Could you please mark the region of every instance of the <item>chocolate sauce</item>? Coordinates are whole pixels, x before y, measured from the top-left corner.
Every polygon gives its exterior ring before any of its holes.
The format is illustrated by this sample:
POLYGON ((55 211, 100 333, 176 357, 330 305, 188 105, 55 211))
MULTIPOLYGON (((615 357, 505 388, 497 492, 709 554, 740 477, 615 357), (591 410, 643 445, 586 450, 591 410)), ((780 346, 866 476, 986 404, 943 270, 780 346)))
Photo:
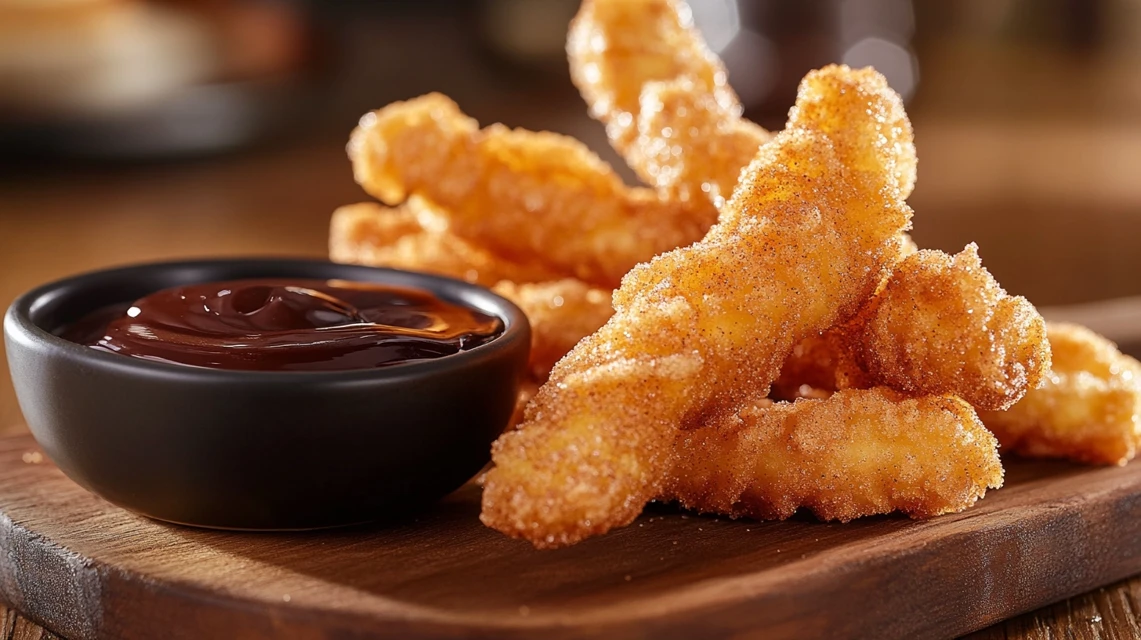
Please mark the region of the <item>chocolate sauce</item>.
POLYGON ((470 308, 443 301, 425 290, 347 281, 257 279, 189 285, 162 290, 134 302, 97 311, 65 329, 60 336, 93 348, 132 357, 220 369, 275 371, 321 371, 363 369, 446 356, 487 343, 504 332, 501 320, 470 308))

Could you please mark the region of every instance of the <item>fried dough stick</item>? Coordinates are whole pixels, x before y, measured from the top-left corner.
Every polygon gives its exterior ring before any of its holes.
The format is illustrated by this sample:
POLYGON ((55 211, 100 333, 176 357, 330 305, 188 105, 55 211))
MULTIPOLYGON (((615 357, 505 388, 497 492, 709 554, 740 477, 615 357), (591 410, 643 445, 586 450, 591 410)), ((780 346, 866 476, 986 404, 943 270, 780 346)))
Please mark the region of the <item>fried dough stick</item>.
POLYGON ((1052 368, 1042 387, 1029 391, 1022 400, 1006 411, 980 413, 984 422, 996 435, 1006 450, 1033 457, 1057 457, 1095 464, 1124 464, 1135 457, 1141 444, 1141 366, 1136 359, 1121 353, 1112 342, 1081 326, 1064 323, 1049 323, 1047 327, 1053 358, 1052 368))
POLYGON ((695 215, 689 204, 662 196, 650 189, 626 187, 613 169, 575 139, 552 133, 509 129, 496 123, 482 130, 446 96, 431 94, 405 102, 394 103, 364 117, 352 135, 348 148, 356 179, 367 192, 392 206, 417 193, 437 205, 447 216, 451 232, 508 260, 523 263, 543 263, 564 277, 576 277, 594 285, 614 288, 630 268, 658 254, 700 239, 713 221, 695 215))
MULTIPOLYGON (((591 115, 605 124, 612 145, 647 184, 668 191, 681 200, 709 199, 717 208, 732 194, 741 172, 772 134, 742 117, 742 107, 728 80, 723 63, 708 47, 694 26, 689 6, 679 0, 584 0, 569 30, 567 47, 572 79, 589 106, 591 115)), ((905 199, 915 184, 916 159, 913 146, 902 150, 896 168, 905 199)))
POLYGON ((779 398, 793 397, 801 384, 824 390, 883 385, 913 395, 957 395, 978 409, 1003 409, 1011 406, 1043 379, 1050 367, 1050 352, 1044 320, 1025 298, 1008 295, 981 263, 974 243, 953 257, 935 250, 918 251, 901 262, 872 301, 849 324, 797 345, 773 388, 779 398))
POLYGON ((559 273, 537 263, 525 264, 506 260, 475 244, 458 237, 449 230, 446 216, 436 207, 418 197, 413 197, 399 207, 392 209, 376 203, 362 203, 340 207, 333 214, 330 226, 330 258, 337 262, 389 267, 443 275, 490 287, 500 281, 537 282, 560 279, 559 273))
POLYGON ((857 517, 901 511, 916 519, 967 509, 990 488, 1001 487, 1003 475, 995 438, 982 425, 971 406, 953 396, 908 397, 883 387, 866 390, 842 390, 826 399, 774 404, 769 401, 755 402, 699 428, 681 432, 675 446, 675 456, 661 498, 698 511, 766 520, 788 518, 799 508, 806 508, 823 520, 849 521, 857 517))
MULTIPOLYGON (((877 289, 873 297, 856 317, 815 336, 810 336, 796 345, 782 366, 779 377, 773 384, 770 395, 772 399, 788 401, 804 398, 826 398, 837 390, 850 388, 865 389, 875 386, 859 358, 858 349, 854 348, 851 334, 853 329, 866 321, 868 311, 876 301, 875 297, 880 295, 891 276, 890 272, 877 289)), ((908 234, 902 233, 899 238, 899 256, 901 260, 917 252, 918 248, 908 234)))
POLYGON ((728 113, 741 111, 739 100, 729 85, 724 65, 707 46, 695 28, 690 10, 686 4, 669 0, 584 0, 568 31, 567 50, 572 79, 588 104, 591 115, 606 124, 609 136, 616 149, 623 153, 635 142, 640 104, 646 85, 656 82, 691 79, 695 92, 708 95, 728 113))
POLYGON ((876 300, 868 320, 856 334, 872 381, 912 394, 956 394, 978 409, 1006 409, 1041 382, 1051 364, 1044 319, 1023 296, 1009 296, 982 264, 974 243, 952 257, 940 251, 922 250, 902 261, 876 300))
POLYGON ((533 380, 545 381, 552 366, 581 339, 598 329, 613 313, 610 291, 593 287, 574 279, 550 280, 551 274, 542 267, 509 263, 451 234, 438 210, 418 198, 413 198, 399 208, 391 209, 371 202, 342 207, 333 214, 330 231, 330 254, 333 261, 406 269, 456 277, 487 286, 518 305, 528 317, 532 328, 531 373, 533 380))
POLYGON ((731 195, 744 168, 771 135, 762 128, 742 118, 742 106, 729 85, 724 67, 696 30, 687 4, 665 0, 585 0, 570 27, 567 46, 572 78, 589 106, 591 115, 605 123, 612 145, 647 184, 666 190, 680 200, 709 201, 711 216, 731 195))
POLYGON ((616 313, 598 332, 583 340, 558 364, 527 410, 520 430, 503 435, 492 448, 496 468, 487 474, 481 518, 487 525, 541 547, 560 547, 629 523, 661 489, 678 429, 697 422, 719 405, 768 388, 788 352, 800 340, 850 317, 875 289, 889 263, 896 236, 908 225, 912 211, 903 202, 895 168, 900 148, 911 143, 910 127, 899 98, 876 71, 833 66, 806 75, 787 128, 765 147, 743 175, 744 180, 705 239, 691 246, 666 253, 631 271, 614 297, 616 313))
POLYGON ((582 338, 595 332, 613 315, 610 291, 595 288, 572 278, 552 282, 520 284, 508 281, 501 282, 492 288, 494 292, 512 301, 524 311, 532 327, 532 345, 530 357, 531 377, 538 381, 545 381, 555 363, 570 351, 582 338))

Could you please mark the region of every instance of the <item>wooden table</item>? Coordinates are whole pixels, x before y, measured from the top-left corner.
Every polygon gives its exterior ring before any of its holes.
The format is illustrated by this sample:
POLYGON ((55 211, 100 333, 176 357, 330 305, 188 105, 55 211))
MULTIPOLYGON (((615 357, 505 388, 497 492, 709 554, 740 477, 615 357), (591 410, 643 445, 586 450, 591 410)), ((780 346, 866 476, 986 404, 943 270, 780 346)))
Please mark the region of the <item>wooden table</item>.
MULTIPOLYGON (((90 269, 145 260, 241 254, 323 256, 328 215, 335 206, 366 199, 352 182, 348 165, 338 145, 329 144, 259 152, 212 161, 75 172, 30 172, 0 178, 0 305, 6 306, 17 294, 43 281, 90 269)), ((1048 215, 1058 231, 1069 229, 1063 222, 1080 211, 1051 191, 1035 199, 1032 172, 1020 164, 1014 190, 994 193, 1003 165, 955 173, 956 162, 967 164, 977 155, 963 144, 988 144, 977 137, 965 139, 953 128, 919 127, 922 178, 913 203, 920 214, 916 234, 921 244, 957 250, 965 238, 979 237, 984 259, 993 255, 998 277, 1017 291, 1008 278, 1063 301, 1075 297, 1032 280, 1037 268, 1050 262, 1047 255, 1030 264, 1020 257, 1022 238, 1009 237, 1009 247, 1000 246, 1004 237, 981 225, 990 219, 1012 237, 1036 215, 1048 215), (963 198, 973 190, 982 194, 978 199, 963 198)), ((1141 638, 1141 578, 1135 578, 1010 620, 974 635, 979 638, 1141 638)), ((1082 205, 1084 228, 1093 220, 1109 221, 1128 229, 1141 229, 1141 192, 1125 174, 1106 175, 1085 157, 1090 175, 1070 181, 1101 201, 1100 207, 1074 190, 1063 193, 1082 205)), ((0 640, 48 638, 57 637, 0 604, 0 640)), ((1133 243, 1137 234, 1124 230, 1100 246, 1081 248, 1075 264, 1089 263, 1096 272, 1119 264, 1113 248, 1123 235, 1133 243)), ((5 366, 0 368, 0 435, 24 431, 5 366)), ((1052 139, 1060 151, 1087 138, 1064 131, 1044 141, 1038 134, 1030 138, 1039 158, 1050 153, 1052 139)), ((1127 274, 1109 273, 1097 283, 1117 294, 1135 293, 1136 269, 1127 274)), ((1035 240, 1057 249, 1069 246, 1064 237, 1041 237, 1035 240)), ((1116 159, 1137 153, 1132 147, 1118 146, 1105 152, 1116 159)), ((1019 140, 1007 140, 1000 147, 1008 153, 1019 140)))
MULTIPOLYGON (((1072 638, 1077 640, 1141 638, 1141 578, 1133 578, 1013 619, 968 636, 972 640, 1052 640, 1056 638, 1072 638)), ((54 640, 60 637, 22 616, 16 611, 0 604, 0 640, 54 640)))

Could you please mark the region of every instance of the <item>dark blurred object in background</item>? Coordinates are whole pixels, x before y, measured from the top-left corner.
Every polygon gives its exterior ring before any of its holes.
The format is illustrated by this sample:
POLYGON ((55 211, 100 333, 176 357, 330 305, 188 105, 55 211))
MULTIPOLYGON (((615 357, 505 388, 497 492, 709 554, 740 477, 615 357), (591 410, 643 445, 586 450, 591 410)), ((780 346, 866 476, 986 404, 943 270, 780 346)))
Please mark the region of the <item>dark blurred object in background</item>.
POLYGON ((304 88, 312 57, 309 20, 301 8, 290 3, 249 0, 172 0, 149 2, 127 0, 0 0, 0 147, 8 154, 130 157, 190 153, 228 149, 263 136, 299 114, 297 106, 309 100, 304 88))
MULTIPOLYGON (((450 94, 477 118, 585 135, 591 145, 602 140, 585 125, 584 110, 570 82, 563 48, 567 23, 577 9, 578 0, 441 0, 292 2, 276 0, 0 0, 0 153, 10 158, 36 153, 41 155, 146 156, 229 149, 276 134, 286 139, 345 132, 363 111, 435 89, 450 94)), ((831 62, 876 66, 906 99, 914 96, 917 119, 927 110, 973 110, 986 113, 1025 109, 1036 114, 1079 109, 1092 99, 1106 109, 1136 110, 1141 101, 1133 87, 1113 89, 1113 69, 1136 57, 1141 8, 1131 0, 967 0, 924 4, 905 0, 690 0, 694 18, 713 49, 723 58, 750 117, 771 128, 780 127, 804 72, 831 62), (1057 91, 1076 78, 1082 91, 1057 91)))

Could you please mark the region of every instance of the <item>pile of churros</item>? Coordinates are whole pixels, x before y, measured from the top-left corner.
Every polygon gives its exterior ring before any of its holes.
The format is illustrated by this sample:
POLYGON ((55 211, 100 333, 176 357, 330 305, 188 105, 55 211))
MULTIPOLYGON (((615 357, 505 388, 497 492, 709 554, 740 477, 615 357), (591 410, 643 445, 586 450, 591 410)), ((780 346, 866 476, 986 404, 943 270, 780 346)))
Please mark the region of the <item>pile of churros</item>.
POLYGON ((772 134, 744 118, 723 66, 694 29, 689 9, 679 0, 585 0, 569 31, 568 48, 573 79, 613 145, 647 186, 630 187, 580 142, 557 134, 478 125, 446 97, 434 94, 388 106, 363 117, 348 146, 356 180, 380 202, 341 207, 331 219, 331 256, 338 261, 442 273, 491 287, 526 311, 535 330, 529 384, 524 386, 516 425, 496 442, 484 486, 482 520, 489 526, 543 548, 565 546, 632 522, 650 500, 671 501, 700 512, 766 519, 786 518, 801 508, 830 521, 894 511, 922 518, 965 509, 1004 480, 998 450, 1103 464, 1125 464, 1141 444, 1141 365, 1083 327, 1047 324, 1027 300, 1008 295, 984 267, 973 243, 956 255, 917 249, 907 234, 913 212, 906 202, 917 177, 912 130, 899 97, 876 70, 830 66, 805 76, 784 130, 772 134))

